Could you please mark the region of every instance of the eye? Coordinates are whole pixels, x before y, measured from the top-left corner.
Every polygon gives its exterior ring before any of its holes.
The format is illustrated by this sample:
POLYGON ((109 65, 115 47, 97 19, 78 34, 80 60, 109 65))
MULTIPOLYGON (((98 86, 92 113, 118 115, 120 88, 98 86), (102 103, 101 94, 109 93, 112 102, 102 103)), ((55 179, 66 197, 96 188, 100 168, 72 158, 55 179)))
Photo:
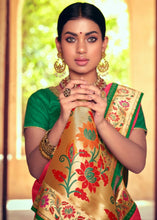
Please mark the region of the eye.
POLYGON ((91 42, 92 43, 97 41, 97 38, 92 36, 88 38, 88 42, 91 42))
POLYGON ((74 37, 67 37, 66 40, 68 43, 74 43, 76 41, 74 37))

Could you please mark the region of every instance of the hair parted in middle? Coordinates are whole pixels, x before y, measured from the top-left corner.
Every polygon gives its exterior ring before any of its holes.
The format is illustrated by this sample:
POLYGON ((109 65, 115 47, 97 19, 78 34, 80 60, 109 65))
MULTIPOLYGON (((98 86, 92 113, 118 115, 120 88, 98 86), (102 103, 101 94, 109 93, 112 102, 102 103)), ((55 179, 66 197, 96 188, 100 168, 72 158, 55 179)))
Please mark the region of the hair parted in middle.
POLYGON ((102 39, 104 40, 106 29, 106 25, 105 18, 101 11, 95 6, 91 4, 87 3, 82 3, 78 2, 68 6, 61 12, 59 17, 58 20, 57 30, 58 34, 58 41, 61 41, 61 37, 64 25, 70 20, 73 20, 81 18, 86 18, 95 22, 99 27, 102 35, 102 39))

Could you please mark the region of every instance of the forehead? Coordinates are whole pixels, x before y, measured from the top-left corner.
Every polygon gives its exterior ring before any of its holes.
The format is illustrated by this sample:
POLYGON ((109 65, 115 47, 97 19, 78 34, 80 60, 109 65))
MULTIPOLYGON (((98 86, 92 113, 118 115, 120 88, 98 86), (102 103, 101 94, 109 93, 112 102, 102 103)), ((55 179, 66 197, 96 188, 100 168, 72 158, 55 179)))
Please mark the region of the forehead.
POLYGON ((68 31, 70 31, 76 33, 81 33, 79 32, 86 33, 91 31, 95 31, 99 33, 101 32, 99 26, 93 21, 89 19, 83 18, 79 18, 74 20, 69 20, 68 23, 67 21, 63 28, 63 32, 61 33, 64 33, 68 31))

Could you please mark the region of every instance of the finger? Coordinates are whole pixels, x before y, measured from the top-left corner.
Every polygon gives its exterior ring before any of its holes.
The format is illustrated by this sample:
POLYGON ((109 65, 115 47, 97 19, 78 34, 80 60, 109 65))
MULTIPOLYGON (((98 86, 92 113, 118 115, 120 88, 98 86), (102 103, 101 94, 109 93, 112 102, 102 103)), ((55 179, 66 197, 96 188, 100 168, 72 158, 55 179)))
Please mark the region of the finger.
POLYGON ((77 86, 84 85, 88 84, 87 81, 81 79, 79 80, 70 80, 70 82, 65 86, 68 88, 73 89, 71 88, 76 88, 77 86))
POLYGON ((90 95, 82 94, 75 94, 73 95, 72 95, 68 97, 66 97, 63 99, 61 100, 65 100, 65 103, 69 104, 70 102, 83 101, 92 101, 92 97, 90 95))
POLYGON ((77 88, 71 89, 73 90, 73 94, 76 94, 74 93, 79 94, 89 94, 87 95, 93 94, 93 91, 87 88, 75 87, 77 88))
POLYGON ((64 88, 63 93, 64 94, 60 96, 60 98, 63 98, 63 95, 66 97, 69 97, 71 94, 71 89, 78 87, 80 87, 80 85, 87 84, 87 82, 85 80, 81 79, 79 80, 72 80, 67 84, 65 88, 62 86, 64 88))
MULTIPOLYGON (((62 93, 61 93, 59 97, 61 98, 59 99, 65 98, 69 98, 71 95, 72 99, 79 99, 80 97, 80 95, 86 95, 89 96, 93 94, 93 91, 92 91, 88 89, 77 88, 71 89, 70 90, 68 93, 69 88, 65 88, 62 93), (66 95, 67 92, 69 95, 66 95)), ((84 97, 82 96, 81 99, 84 98, 86 99, 86 97, 84 97)), ((87 97, 88 100, 90 98, 88 97, 87 97)), ((72 100, 70 99, 69 99, 70 101, 72 100)))
POLYGON ((83 102, 82 101, 81 106, 90 108, 91 110, 96 111, 97 110, 96 103, 95 104, 92 100, 92 102, 86 101, 87 102, 83 102))
POLYGON ((96 86, 87 84, 84 84, 79 87, 86 89, 87 89, 92 91, 94 95, 95 94, 100 95, 101 90, 97 87, 96 86))
POLYGON ((92 97, 93 97, 93 98, 96 102, 100 102, 104 101, 107 102, 107 99, 105 90, 102 90, 98 93, 94 93, 92 97))
POLYGON ((70 102, 68 108, 68 109, 72 110, 73 108, 80 107, 88 107, 89 109, 88 103, 90 102, 86 101, 76 100, 78 101, 70 102))
POLYGON ((93 94, 89 95, 94 102, 99 105, 103 105, 107 103, 107 98, 105 97, 102 98, 101 93, 99 94, 101 95, 99 95, 95 93, 96 94, 93 94))

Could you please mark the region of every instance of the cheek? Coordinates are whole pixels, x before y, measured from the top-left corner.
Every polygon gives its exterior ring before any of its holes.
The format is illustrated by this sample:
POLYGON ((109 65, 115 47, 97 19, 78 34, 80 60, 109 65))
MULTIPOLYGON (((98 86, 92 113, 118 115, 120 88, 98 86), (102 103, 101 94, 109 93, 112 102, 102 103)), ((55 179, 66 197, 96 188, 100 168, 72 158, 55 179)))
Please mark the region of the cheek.
POLYGON ((69 65, 70 64, 72 60, 72 56, 71 53, 68 52, 63 54, 63 58, 66 64, 69 65))
POLYGON ((89 46, 89 48, 90 54, 94 54, 94 58, 95 56, 100 59, 101 59, 102 53, 102 46, 99 44, 97 44, 97 45, 90 48, 89 46))
POLYGON ((93 50, 91 54, 93 55, 93 60, 94 58, 95 62, 99 63, 102 57, 101 48, 97 49, 97 48, 93 50))
POLYGON ((69 63, 67 62, 73 58, 71 57, 74 57, 73 49, 70 47, 63 48, 65 47, 62 48, 63 54, 62 55, 66 63, 69 63))

